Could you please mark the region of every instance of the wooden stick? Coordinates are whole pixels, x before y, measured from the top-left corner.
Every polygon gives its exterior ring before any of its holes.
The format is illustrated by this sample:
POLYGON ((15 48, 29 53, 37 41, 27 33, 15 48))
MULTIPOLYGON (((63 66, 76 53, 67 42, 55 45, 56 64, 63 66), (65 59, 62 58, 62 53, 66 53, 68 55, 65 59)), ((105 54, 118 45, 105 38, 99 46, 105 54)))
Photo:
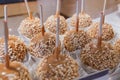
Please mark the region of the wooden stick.
POLYGON ((103 12, 101 12, 101 16, 99 29, 98 34, 98 48, 101 48, 102 40, 102 28, 104 19, 104 15, 103 12))
POLYGON ((103 25, 105 21, 105 13, 106 5, 107 1, 105 0, 104 0, 103 11, 103 16, 104 20, 103 18, 103 25))
POLYGON ((45 31, 43 21, 43 9, 41 4, 40 7, 40 21, 42 28, 42 36, 44 36, 45 31))
POLYGON ((5 56, 6 54, 5 59, 5 64, 8 69, 9 67, 9 61, 8 48, 8 31, 7 18, 7 6, 5 4, 4 9, 4 35, 5 47, 5 56))
POLYGON ((81 13, 85 12, 84 11, 84 0, 81 0, 81 13))
POLYGON ((79 23, 79 2, 80 1, 76 0, 76 30, 78 33, 79 23))
POLYGON ((26 0, 24 0, 27 10, 29 16, 31 20, 32 18, 32 13, 30 11, 29 4, 28 6, 28 1, 26 0))
POLYGON ((104 25, 105 21, 105 14, 103 12, 103 20, 102 22, 104 25))
POLYGON ((57 0, 57 5, 56 12, 56 16, 59 16, 60 14, 61 2, 61 0, 57 0))

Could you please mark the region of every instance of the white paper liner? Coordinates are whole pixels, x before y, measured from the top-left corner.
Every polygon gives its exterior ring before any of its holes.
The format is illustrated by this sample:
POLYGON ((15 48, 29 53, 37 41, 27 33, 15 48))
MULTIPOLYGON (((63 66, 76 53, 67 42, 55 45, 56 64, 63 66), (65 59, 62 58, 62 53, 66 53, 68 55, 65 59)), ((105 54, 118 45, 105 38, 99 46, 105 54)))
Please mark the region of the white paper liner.
POLYGON ((30 57, 27 63, 25 63, 25 65, 29 70, 31 76, 33 80, 38 80, 35 75, 35 70, 37 67, 41 59, 42 58, 37 58, 31 55, 30 56, 30 57))
POLYGON ((28 50, 26 55, 25 56, 25 60, 24 58, 23 63, 27 63, 29 60, 30 56, 28 52, 28 50))
POLYGON ((63 53, 70 55, 72 58, 76 60, 78 56, 79 54, 80 56, 80 51, 82 50, 78 49, 80 50, 77 50, 70 52, 69 51, 65 49, 65 48, 63 43, 62 48, 63 53))
POLYGON ((5 60, 4 56, 0 56, 0 63, 4 63, 5 61, 5 60))
POLYGON ((20 31, 19 30, 21 29, 17 28, 19 29, 17 30, 21 39, 25 42, 26 45, 30 45, 29 44, 31 40, 32 39, 27 38, 26 36, 22 35, 20 31))

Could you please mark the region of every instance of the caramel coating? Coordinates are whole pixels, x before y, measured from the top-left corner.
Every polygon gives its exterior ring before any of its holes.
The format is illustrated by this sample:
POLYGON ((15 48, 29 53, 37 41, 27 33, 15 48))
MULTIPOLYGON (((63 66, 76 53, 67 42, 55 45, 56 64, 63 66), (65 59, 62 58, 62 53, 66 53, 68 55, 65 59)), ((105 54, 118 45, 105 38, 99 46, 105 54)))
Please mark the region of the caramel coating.
POLYGON ((14 68, 16 70, 13 70, 6 68, 4 64, 2 63, 0 63, 0 80, 32 80, 27 69, 27 68, 24 67, 21 63, 13 61, 14 62, 10 62, 10 67, 14 68))
MULTIPOLYGON (((27 54, 27 48, 23 41, 20 40, 17 36, 11 35, 9 36, 8 45, 8 55, 10 56, 10 60, 13 61, 18 61, 23 62, 25 58, 25 57, 27 54)), ((5 52, 4 54, 4 38, 0 38, 0 56, 4 56, 5 52)))
POLYGON ((60 54, 58 60, 55 59, 54 55, 49 55, 43 58, 39 64, 36 70, 36 74, 39 79, 44 80, 72 80, 77 77, 79 76, 78 70, 79 68, 77 62, 74 62, 76 61, 69 56, 65 54, 60 54))
MULTIPOLYGON (((79 16, 79 27, 82 28, 88 27, 92 24, 92 20, 90 16, 88 14, 84 13, 80 13, 79 16)), ((74 14, 71 19, 70 25, 74 27, 76 26, 76 14, 74 14)))
POLYGON ((40 33, 38 34, 31 39, 31 42, 29 46, 29 50, 30 54, 36 57, 41 58, 49 54, 52 54, 54 49, 55 49, 55 45, 56 41, 55 35, 54 35, 50 33, 45 33, 43 37, 41 33, 40 33))
MULTIPOLYGON (((45 28, 49 30, 51 32, 55 34, 56 34, 56 25, 57 21, 56 23, 57 19, 55 15, 53 15, 51 16, 46 20, 45 24, 45 28)), ((67 30, 67 24, 65 18, 62 16, 60 16, 60 23, 59 28, 60 32, 59 30, 60 33, 58 34, 63 35, 67 30)))
POLYGON ((31 39, 34 35, 40 33, 41 32, 41 28, 40 25, 41 27, 40 23, 40 19, 36 17, 33 17, 32 19, 28 17, 24 19, 20 24, 19 28, 18 29, 19 33, 25 36, 26 37, 31 39))
POLYGON ((116 50, 113 49, 113 47, 110 43, 102 42, 101 49, 98 49, 97 46, 97 42, 92 42, 88 44, 87 44, 83 50, 80 55, 81 62, 85 65, 86 65, 92 68, 97 70, 112 69, 116 68, 118 65, 120 60, 119 55, 116 50))
MULTIPOLYGON (((103 40, 107 41, 112 39, 114 36, 114 32, 112 26, 109 24, 105 23, 104 25, 103 23, 102 30, 102 40, 103 40)), ((94 23, 90 26, 93 26, 88 30, 87 34, 88 33, 91 38, 97 38, 98 37, 99 23, 97 22, 95 23, 94 23)))
POLYGON ((90 38, 87 34, 87 33, 82 30, 79 30, 77 33, 75 30, 71 30, 71 31, 66 32, 64 39, 63 43, 64 42, 65 49, 71 52, 71 51, 75 51, 75 50, 84 48, 84 46, 92 40, 90 38))
POLYGON ((115 42, 114 47, 114 48, 117 52, 118 51, 120 57, 120 39, 119 39, 115 42))

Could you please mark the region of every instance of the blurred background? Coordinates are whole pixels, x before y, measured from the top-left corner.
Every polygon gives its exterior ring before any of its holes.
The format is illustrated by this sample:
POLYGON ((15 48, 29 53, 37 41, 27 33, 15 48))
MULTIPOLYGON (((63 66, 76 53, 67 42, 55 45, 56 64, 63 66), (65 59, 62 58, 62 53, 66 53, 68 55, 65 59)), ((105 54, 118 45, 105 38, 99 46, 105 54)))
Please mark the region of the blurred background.
MULTIPOLYGON (((17 29, 19 26, 21 21, 28 16, 27 13, 26 6, 25 8, 24 0, 0 0, 0 36, 4 35, 3 34, 3 7, 6 3, 8 6, 8 13, 9 19, 8 17, 8 22, 10 34, 14 34, 18 35, 17 30, 17 29)), ((31 10, 34 16, 38 16, 39 12, 39 7, 38 9, 39 4, 42 4, 43 6, 44 22, 50 15, 54 15, 56 10, 56 4, 57 0, 28 0, 29 2, 28 1, 31 10)), ((85 12, 87 13, 94 19, 100 16, 99 15, 99 14, 103 7, 103 4, 104 0, 85 0, 84 7, 85 12)), ((71 16, 75 13, 75 6, 76 0, 60 0, 62 1, 61 6, 61 15, 66 16, 64 17, 69 18, 71 16)), ((108 15, 114 13, 114 12, 119 10, 119 6, 120 0, 107 0, 106 14, 108 15)), ((120 14, 115 15, 119 18, 120 16, 120 14)), ((115 17, 114 15, 113 17, 115 17)))

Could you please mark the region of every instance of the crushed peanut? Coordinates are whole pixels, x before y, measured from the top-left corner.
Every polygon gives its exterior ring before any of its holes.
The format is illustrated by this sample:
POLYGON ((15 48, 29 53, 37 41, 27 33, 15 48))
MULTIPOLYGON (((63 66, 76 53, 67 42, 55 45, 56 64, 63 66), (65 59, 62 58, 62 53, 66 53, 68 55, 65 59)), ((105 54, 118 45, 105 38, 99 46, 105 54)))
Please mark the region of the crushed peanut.
POLYGON ((0 63, 0 80, 32 80, 28 71, 27 68, 20 63, 18 62, 13 62, 15 61, 11 62, 10 61, 10 66, 15 69, 16 69, 16 71, 9 69, 5 68, 5 65, 2 63, 0 63))
POLYGON ((118 51, 119 55, 120 53, 120 39, 119 39, 115 42, 114 47, 114 49, 118 51))
POLYGON ((64 39, 63 43, 64 42, 65 49, 71 52, 72 51, 73 51, 84 48, 85 45, 91 41, 90 37, 87 35, 87 33, 82 30, 79 30, 77 33, 75 30, 71 30, 71 31, 66 32, 64 39))
MULTIPOLYGON (((11 35, 9 36, 8 45, 8 54, 10 57, 11 62, 12 61, 16 61, 23 62, 25 58, 25 57, 27 54, 27 48, 23 41, 18 38, 17 36, 11 35)), ((4 51, 4 38, 0 38, 0 56, 3 56, 5 54, 4 51)))
POLYGON ((85 46, 85 47, 82 51, 80 55, 81 62, 85 65, 86 65, 94 69, 99 70, 109 69, 113 69, 117 67, 120 61, 119 55, 116 50, 114 50, 112 45, 110 43, 102 42, 101 49, 98 49, 97 46, 97 42, 92 42, 88 44, 85 46))
MULTIPOLYGON (((102 30, 102 39, 106 41, 111 40, 114 36, 114 32, 112 26, 109 24, 105 23, 104 25, 103 23, 102 30)), ((89 29, 87 33, 88 33, 91 38, 97 38, 98 36, 99 24, 100 23, 96 22, 92 24, 90 29, 89 29)))
MULTIPOLYGON (((56 34, 56 25, 57 21, 56 23, 57 19, 55 15, 53 15, 49 17, 45 23, 45 28, 49 30, 51 32, 55 34, 56 34)), ((60 16, 60 23, 59 28, 60 32, 59 30, 61 36, 62 35, 67 31, 67 24, 65 18, 62 16, 60 16)))
POLYGON ((36 17, 35 18, 33 17, 32 19, 28 18, 24 19, 21 23, 18 29, 19 33, 26 37, 31 39, 34 35, 40 33, 41 31, 40 19, 36 17))
POLYGON ((78 70, 79 68, 77 62, 69 56, 65 54, 60 54, 58 60, 57 60, 52 56, 54 55, 49 55, 43 58, 38 66, 36 70, 36 74, 39 79, 44 80, 72 80, 79 76, 78 70))
MULTIPOLYGON (((79 16, 79 27, 81 28, 88 27, 92 24, 92 20, 90 16, 88 14, 84 13, 80 13, 79 16)), ((70 25, 74 27, 76 26, 76 14, 74 14, 71 19, 70 25)))
POLYGON ((55 42, 56 40, 55 35, 54 35, 50 33, 45 33, 45 34, 43 37, 41 33, 35 36, 31 39, 31 42, 29 46, 29 50, 30 54, 36 57, 40 58, 45 56, 49 54, 52 54, 54 50, 55 46, 55 42))

